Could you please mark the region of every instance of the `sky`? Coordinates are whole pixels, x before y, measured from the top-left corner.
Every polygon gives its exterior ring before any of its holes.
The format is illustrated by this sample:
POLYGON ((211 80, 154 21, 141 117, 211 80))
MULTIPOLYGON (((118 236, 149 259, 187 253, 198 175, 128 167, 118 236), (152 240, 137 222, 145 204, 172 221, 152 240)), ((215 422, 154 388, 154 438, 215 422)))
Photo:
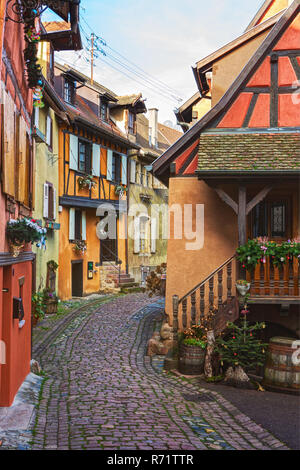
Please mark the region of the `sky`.
MULTIPOLYGON (((119 95, 142 93, 148 109, 155 107, 159 109, 159 122, 170 121, 175 127, 176 121, 174 109, 191 97, 197 90, 191 67, 198 61, 232 40, 243 32, 262 4, 263 0, 185 0, 81 0, 80 23, 84 31, 82 35, 86 44, 85 35, 89 37, 92 31, 106 41, 106 46, 100 45, 107 55, 99 53, 94 70, 94 79, 119 95), (134 70, 140 76, 130 74, 128 67, 134 70), (120 66, 120 61, 127 67, 120 66)), ((90 76, 91 65, 86 60, 91 53, 84 49, 84 52, 69 52, 57 53, 57 61, 73 64, 77 69, 90 76)), ((45 13, 43 20, 55 19, 52 14, 45 13)))

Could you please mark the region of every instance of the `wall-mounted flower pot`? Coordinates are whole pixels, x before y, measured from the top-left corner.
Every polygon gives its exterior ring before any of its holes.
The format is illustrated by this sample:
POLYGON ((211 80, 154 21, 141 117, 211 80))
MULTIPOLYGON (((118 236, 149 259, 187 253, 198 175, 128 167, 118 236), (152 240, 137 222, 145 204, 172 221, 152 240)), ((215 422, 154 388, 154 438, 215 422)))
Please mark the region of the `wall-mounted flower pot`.
POLYGON ((251 285, 250 283, 242 284, 236 283, 236 288, 238 292, 240 297, 245 297, 248 292, 249 292, 251 285))
POLYGON ((9 245, 9 250, 13 257, 16 258, 17 258, 23 249, 24 249, 25 245, 24 243, 19 244, 10 242, 9 245))

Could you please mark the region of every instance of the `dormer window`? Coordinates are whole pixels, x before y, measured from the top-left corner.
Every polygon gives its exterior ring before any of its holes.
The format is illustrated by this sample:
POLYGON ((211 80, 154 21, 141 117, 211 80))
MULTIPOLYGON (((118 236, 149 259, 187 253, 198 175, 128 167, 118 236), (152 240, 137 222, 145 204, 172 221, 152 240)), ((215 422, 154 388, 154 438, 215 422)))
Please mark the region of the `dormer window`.
POLYGON ((99 112, 100 116, 99 116, 101 120, 107 122, 108 120, 108 104, 106 99, 102 98, 100 98, 100 105, 99 112))
POLYGON ((135 127, 136 119, 136 115, 130 111, 128 113, 128 132, 133 135, 135 135, 136 131, 136 125, 135 127))
POLYGON ((72 104, 74 104, 75 100, 76 88, 76 83, 68 78, 65 77, 64 88, 64 99, 67 103, 72 104))

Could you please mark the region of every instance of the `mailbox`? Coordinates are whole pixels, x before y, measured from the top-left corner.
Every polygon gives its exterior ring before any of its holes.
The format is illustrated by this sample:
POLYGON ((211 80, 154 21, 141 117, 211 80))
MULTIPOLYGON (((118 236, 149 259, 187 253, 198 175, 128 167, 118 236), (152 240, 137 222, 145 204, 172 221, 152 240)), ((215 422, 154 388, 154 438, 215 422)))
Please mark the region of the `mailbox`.
POLYGON ((20 321, 22 321, 24 317, 24 311, 22 298, 13 297, 13 319, 17 319, 20 321))
POLYGON ((94 271, 94 263, 92 262, 88 262, 88 279, 93 279, 94 271))

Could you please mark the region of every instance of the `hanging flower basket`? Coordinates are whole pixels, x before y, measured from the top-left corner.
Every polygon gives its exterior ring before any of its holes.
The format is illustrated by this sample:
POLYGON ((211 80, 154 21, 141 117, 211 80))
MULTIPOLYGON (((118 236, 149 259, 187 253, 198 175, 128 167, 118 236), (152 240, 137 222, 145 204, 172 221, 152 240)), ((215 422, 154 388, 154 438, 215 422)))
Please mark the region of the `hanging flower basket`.
POLYGON ((90 189, 88 190, 95 188, 97 182, 93 181, 93 176, 91 175, 83 175, 85 176, 80 176, 78 179, 78 183, 79 189, 90 189))
POLYGON ((85 255, 87 250, 87 245, 86 241, 82 240, 78 240, 77 242, 76 240, 74 247, 73 246, 73 251, 78 255, 85 255))
POLYGON ((115 194, 117 195, 121 195, 121 196, 125 193, 127 193, 128 189, 127 187, 120 185, 119 185, 115 187, 115 194))
POLYGON ((28 218, 24 217, 26 218, 10 219, 7 223, 6 232, 10 248, 10 250, 14 257, 17 257, 22 249, 26 243, 35 243, 38 248, 42 249, 46 249, 46 239, 45 235, 47 231, 47 229, 41 227, 37 224, 35 219, 28 218))
POLYGON ((251 284, 248 282, 244 280, 238 280, 236 283, 236 287, 238 292, 241 297, 245 297, 248 292, 249 292, 251 284))

